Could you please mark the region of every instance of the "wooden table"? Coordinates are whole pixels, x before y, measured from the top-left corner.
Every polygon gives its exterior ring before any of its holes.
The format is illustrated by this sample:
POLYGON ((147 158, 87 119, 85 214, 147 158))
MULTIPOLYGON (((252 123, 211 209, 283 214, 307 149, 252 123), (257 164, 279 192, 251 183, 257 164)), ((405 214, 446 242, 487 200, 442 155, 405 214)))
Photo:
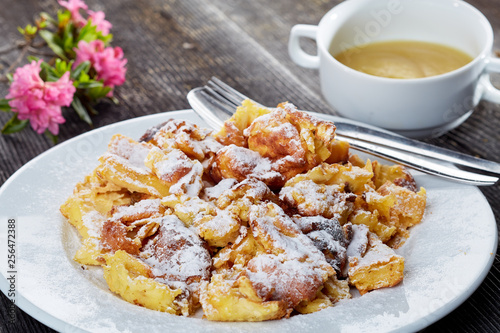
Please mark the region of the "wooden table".
MULTIPOLYGON (((292 0, 288 1, 246 0, 109 0, 103 1, 87 0, 90 9, 105 11, 107 19, 113 24, 114 46, 121 46, 128 61, 127 83, 117 89, 115 95, 120 101, 119 106, 106 102, 96 106, 100 114, 92 118, 96 127, 148 114, 190 108, 185 97, 190 89, 202 85, 212 76, 217 76, 241 91, 267 105, 273 105, 285 100, 291 101, 302 109, 334 114, 334 110, 325 103, 319 91, 317 72, 297 67, 290 59, 287 52, 288 35, 292 26, 299 23, 317 24, 324 13, 341 1, 335 0, 292 0)), ((493 267, 483 283, 471 297, 454 311, 423 331, 470 332, 500 332, 500 260, 497 253, 493 267)), ((439 138, 425 140, 437 145, 500 162, 500 107, 484 102, 461 127, 439 138)), ((0 136, 0 184, 6 181, 19 167, 53 146, 49 140, 28 129, 21 133, 8 136, 0 136)), ((53 12, 58 6, 55 0, 2 0, 0 4, 0 51, 20 38, 16 28, 29 23, 35 14, 41 11, 53 12)), ((9 300, 2 294, 0 298, 0 332, 49 332, 53 331, 17 308, 17 322, 13 325, 6 324, 9 300)), ((492 23, 496 37, 495 48, 500 50, 500 8, 496 0, 473 0, 468 1, 484 13, 492 23)), ((60 142, 90 130, 87 125, 68 112, 66 124, 61 127, 60 142)), ((500 216, 500 196, 499 185, 481 188, 492 207, 498 224, 500 216)), ((9 67, 18 55, 18 51, 0 55, 0 69, 2 73, 9 67)), ((7 95, 7 86, 3 83, 0 87, 0 96, 7 95)), ((0 124, 7 122, 8 115, 0 113, 0 124)))

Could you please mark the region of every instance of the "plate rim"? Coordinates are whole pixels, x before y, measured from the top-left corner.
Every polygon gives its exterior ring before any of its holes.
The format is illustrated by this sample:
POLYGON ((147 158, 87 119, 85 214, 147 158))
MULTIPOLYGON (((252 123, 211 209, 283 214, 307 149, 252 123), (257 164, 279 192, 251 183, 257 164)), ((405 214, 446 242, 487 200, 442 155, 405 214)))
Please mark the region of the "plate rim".
MULTIPOLYGON (((493 233, 493 251, 480 273, 479 271, 474 281, 465 292, 460 293, 458 296, 424 317, 401 327, 392 330, 392 332, 397 332, 410 330, 420 330, 438 321, 453 311, 470 297, 483 282, 491 269, 495 258, 495 254, 494 249, 498 248, 498 228, 493 210, 487 199, 477 186, 460 184, 469 188, 474 188, 479 197, 487 204, 489 218, 492 222, 492 227, 497 231, 493 233), (429 318, 432 314, 432 319, 429 318)), ((81 140, 102 131, 109 131, 114 127, 125 126, 129 123, 145 120, 149 120, 153 121, 156 118, 168 118, 168 114, 173 114, 180 115, 183 113, 197 116, 195 112, 191 109, 181 109, 156 113, 123 120, 94 129, 78 135, 50 148, 36 156, 25 164, 15 172, 4 182, 0 188, 0 198, 12 182, 38 161, 55 150, 60 150, 78 140, 81 140)), ((61 332, 66 331, 71 327, 71 332, 87 332, 87 331, 71 324, 47 312, 30 301, 24 295, 16 293, 15 305, 32 317, 48 327, 61 332)), ((336 118, 345 121, 351 122, 355 124, 359 122, 328 114, 313 112, 309 112, 323 118, 332 120, 334 123, 336 118)), ((8 283, 6 278, 2 272, 0 280, 0 289, 7 298, 8 283)), ((437 178, 434 175, 429 177, 437 178)), ((370 126, 378 129, 376 126, 370 126)))

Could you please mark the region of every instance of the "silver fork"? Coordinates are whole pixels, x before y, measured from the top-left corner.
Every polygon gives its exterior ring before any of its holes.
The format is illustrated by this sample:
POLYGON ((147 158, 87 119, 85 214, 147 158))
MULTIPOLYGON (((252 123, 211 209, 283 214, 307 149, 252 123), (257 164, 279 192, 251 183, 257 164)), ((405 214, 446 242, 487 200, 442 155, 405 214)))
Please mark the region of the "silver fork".
MULTIPOLYGON (((381 157, 423 172, 463 183, 480 186, 493 185, 498 181, 500 173, 500 164, 428 144, 401 136, 387 131, 381 130, 353 121, 339 119, 334 122, 337 128, 336 135, 341 140, 347 141, 353 148, 376 156, 381 157), (459 169, 456 165, 481 172, 486 172, 494 175, 490 175, 459 169)), ((196 88, 190 91, 187 96, 188 101, 195 112, 214 129, 220 129, 223 124, 235 111, 242 101, 249 98, 213 76, 204 87, 196 88)), ((315 115, 322 117, 321 113, 315 115)))

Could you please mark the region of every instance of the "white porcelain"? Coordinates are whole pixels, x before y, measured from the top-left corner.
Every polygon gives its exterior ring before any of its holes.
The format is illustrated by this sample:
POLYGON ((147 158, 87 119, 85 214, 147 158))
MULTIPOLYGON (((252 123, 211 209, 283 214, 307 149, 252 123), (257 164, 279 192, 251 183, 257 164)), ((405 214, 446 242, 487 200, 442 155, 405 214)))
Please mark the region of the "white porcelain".
POLYGON ((492 58, 493 32, 491 26, 482 13, 464 1, 458 0, 347 0, 334 7, 323 17, 318 25, 296 25, 290 30, 289 53, 293 61, 302 67, 318 69, 322 93, 327 102, 342 116, 361 121, 414 137, 437 136, 459 125, 468 118, 481 99, 500 104, 500 93, 490 82, 488 73, 500 71, 500 60, 492 58), (475 58, 472 62, 454 71, 432 77, 413 79, 396 79, 373 76, 352 69, 338 62, 329 52, 331 43, 335 54, 349 48, 368 43, 388 40, 415 40, 444 44, 461 50, 475 58), (313 39, 317 45, 317 55, 307 54, 298 43, 301 37, 313 39))
MULTIPOLYGON (((8 219, 16 219, 16 282, 16 304, 33 317, 60 332, 189 332, 212 332, 216 333, 251 332, 261 333, 292 332, 411 332, 420 330, 446 315, 468 298, 481 283, 492 265, 497 247, 497 229, 495 219, 488 202, 477 187, 450 182, 429 175, 414 173, 418 185, 426 188, 428 197, 426 213, 422 222, 411 230, 410 238, 397 252, 405 257, 405 279, 396 287, 374 291, 312 314, 294 316, 288 319, 256 323, 234 323, 212 322, 199 318, 185 318, 151 310, 128 303, 108 290, 101 268, 82 267, 71 259, 81 244, 79 234, 60 214, 59 207, 72 192, 75 185, 98 164, 98 157, 103 154, 112 135, 120 133, 136 139, 148 128, 172 118, 183 119, 207 126, 192 110, 151 115, 122 122, 94 130, 58 145, 26 164, 4 183, 0 190, 0 291, 9 294, 11 269, 8 264, 8 219)), ((322 115, 326 119, 336 121, 336 117, 322 115)))

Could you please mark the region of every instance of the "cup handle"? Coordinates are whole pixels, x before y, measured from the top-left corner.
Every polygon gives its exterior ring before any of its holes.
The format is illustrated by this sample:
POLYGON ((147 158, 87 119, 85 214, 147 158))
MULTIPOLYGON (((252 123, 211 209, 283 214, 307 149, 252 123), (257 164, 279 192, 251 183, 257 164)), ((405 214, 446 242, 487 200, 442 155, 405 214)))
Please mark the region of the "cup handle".
POLYGON ((318 26, 312 25, 308 25, 300 24, 296 25, 291 29, 289 42, 288 47, 289 54, 291 58, 294 62, 300 66, 307 68, 311 68, 315 69, 319 68, 320 61, 318 55, 311 55, 307 53, 302 49, 298 40, 302 37, 310 38, 316 41, 318 26))
POLYGON ((489 73, 494 72, 500 72, 500 59, 492 58, 488 58, 485 69, 486 73, 482 74, 479 80, 479 85, 481 86, 482 94, 481 98, 490 102, 500 104, 500 89, 496 88, 491 82, 489 73))

